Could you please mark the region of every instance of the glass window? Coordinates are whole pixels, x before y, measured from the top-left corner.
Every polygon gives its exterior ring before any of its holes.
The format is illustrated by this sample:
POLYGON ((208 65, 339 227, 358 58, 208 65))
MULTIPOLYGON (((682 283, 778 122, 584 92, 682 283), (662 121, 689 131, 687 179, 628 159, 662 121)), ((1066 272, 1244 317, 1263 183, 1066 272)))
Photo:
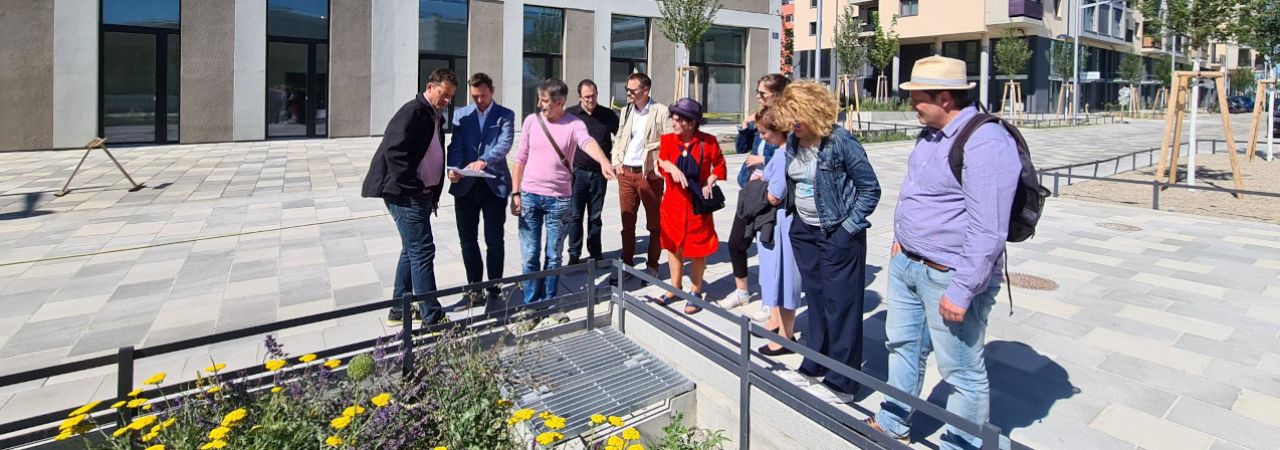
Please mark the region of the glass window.
POLYGON ((541 83, 550 78, 562 79, 562 58, 558 56, 526 56, 523 60, 522 70, 523 78, 523 114, 527 115, 536 111, 537 95, 537 88, 541 83))
POLYGON ((648 73, 647 62, 620 60, 611 61, 610 70, 610 75, 611 85, 609 93, 612 98, 604 99, 605 98, 597 99, 602 103, 608 101, 610 105, 613 109, 620 110, 626 105, 627 99, 625 89, 627 79, 632 73, 639 72, 648 73))
POLYGON ((811 36, 815 36, 817 31, 817 26, 816 22, 809 22, 809 35, 811 36))
POLYGON ((268 69, 266 73, 268 86, 266 116, 269 136, 306 136, 306 125, 308 62, 308 44, 276 42, 268 42, 267 61, 268 69))
POLYGON ((706 68, 706 76, 701 77, 705 83, 706 95, 706 119, 708 123, 740 123, 743 119, 743 101, 745 68, 721 66, 711 66, 706 68))
POLYGON ((180 103, 179 99, 180 67, 180 36, 176 33, 169 33, 166 38, 167 42, 167 57, 165 63, 167 67, 165 74, 166 80, 166 114, 167 142, 179 142, 179 113, 180 103))
POLYGON ((746 36, 745 30, 734 28, 711 26, 704 35, 702 44, 693 49, 691 61, 702 63, 744 64, 744 56, 746 36))
POLYGON ((468 29, 468 7, 467 0, 419 0, 419 52, 442 55, 466 56, 468 29))
POLYGON ((329 25, 328 18, 329 0, 268 0, 267 15, 267 34, 272 36, 320 39, 327 39, 329 34, 329 25))
POLYGON ((1089 9, 1082 12, 1084 28, 1085 30, 1090 32, 1095 31, 1095 17, 1096 11, 1089 9))
POLYGON ((611 57, 618 58, 647 59, 648 22, 646 18, 614 15, 612 19, 611 36, 611 57))
POLYGON ((180 21, 180 0, 102 0, 102 24, 178 29, 180 21))
POLYGON ((1098 33, 1104 35, 1110 35, 1110 7, 1106 5, 1099 6, 1098 17, 1098 33))
POLYGON ((1125 11, 1120 8, 1114 8, 1112 11, 1112 26, 1111 30, 1114 37, 1121 38, 1125 37, 1125 28, 1124 24, 1125 18, 1125 11))
POLYGON ((531 6, 524 6, 524 51, 529 52, 553 54, 562 54, 562 49, 564 18, 563 10, 559 9, 531 6))
POLYGON ((918 14, 919 2, 918 0, 901 0, 900 5, 900 15, 905 17, 906 16, 914 16, 918 14))
POLYGON ((106 32, 103 36, 103 122, 105 137, 112 142, 121 143, 156 142, 156 96, 157 91, 156 80, 157 45, 155 36, 151 34, 106 32))

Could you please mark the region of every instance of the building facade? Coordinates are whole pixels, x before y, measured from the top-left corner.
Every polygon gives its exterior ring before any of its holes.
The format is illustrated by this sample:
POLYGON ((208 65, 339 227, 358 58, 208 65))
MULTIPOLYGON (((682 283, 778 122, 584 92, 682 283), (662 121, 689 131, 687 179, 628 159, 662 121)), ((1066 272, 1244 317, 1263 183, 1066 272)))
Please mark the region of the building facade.
MULTIPOLYGON (((895 30, 900 38, 899 54, 889 71, 890 86, 896 93, 899 82, 909 79, 914 61, 936 54, 964 60, 968 65, 968 77, 977 84, 973 97, 998 107, 1008 76, 996 72, 993 49, 1009 28, 1026 41, 1033 54, 1025 68, 1012 78, 1022 86, 1027 111, 1050 112, 1056 109, 1065 77, 1058 70, 1056 46, 1068 45, 1072 20, 1079 20, 1082 52, 1079 67, 1081 75, 1081 107, 1096 111, 1119 104, 1119 90, 1131 84, 1118 73, 1125 54, 1141 56, 1146 74, 1136 83, 1144 99, 1152 99, 1160 87, 1159 76, 1169 72, 1171 63, 1190 68, 1180 39, 1175 39, 1173 50, 1157 36, 1143 36, 1141 16, 1124 1, 1012 0, 822 0, 822 46, 817 50, 819 0, 795 0, 796 76, 830 82, 839 70, 830 55, 836 19, 846 4, 853 3, 864 24, 863 36, 871 33, 870 13, 880 11, 880 25, 888 28, 896 16, 895 30), (813 57, 821 52, 821 68, 813 69, 813 57), (1071 13, 1082 5, 1093 5, 1079 10, 1078 19, 1071 13)), ((1206 71, 1260 65, 1251 49, 1216 44, 1213 61, 1206 61, 1206 71)), ((874 78, 881 73, 866 67, 861 72, 867 79, 863 89, 874 89, 874 78)))
MULTIPOLYGON (((654 1, 589 0, 0 0, 0 119, 0 151, 81 147, 95 136, 107 137, 112 144, 191 143, 379 135, 399 106, 421 91, 427 74, 438 67, 452 68, 462 80, 470 73, 485 72, 495 80, 497 100, 523 115, 532 111, 534 87, 546 77, 562 78, 571 86, 588 77, 601 86, 601 102, 625 103, 624 80, 633 71, 646 71, 654 80, 653 97, 664 102, 673 101, 677 46, 662 36, 659 9, 654 1)), ((726 3, 701 44, 689 51, 691 65, 699 68, 701 96, 713 120, 737 121, 754 93, 748 83, 780 66, 780 0, 737 0, 726 3)), ((455 106, 468 103, 465 85, 454 100, 455 106)))

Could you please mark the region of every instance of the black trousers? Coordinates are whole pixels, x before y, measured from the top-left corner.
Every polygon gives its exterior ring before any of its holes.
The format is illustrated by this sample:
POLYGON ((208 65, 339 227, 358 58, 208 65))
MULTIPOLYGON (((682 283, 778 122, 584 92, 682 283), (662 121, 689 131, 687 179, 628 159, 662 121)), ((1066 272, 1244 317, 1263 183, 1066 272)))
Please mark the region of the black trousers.
POLYGON ((750 223, 747 219, 740 218, 735 214, 730 230, 730 235, 728 241, 728 247, 733 276, 737 278, 748 278, 748 254, 750 247, 753 243, 755 238, 754 233, 747 235, 746 230, 750 223))
MULTIPOLYGON (((504 256, 504 227, 507 216, 506 199, 499 197, 484 183, 473 183, 469 192, 455 198, 456 222, 464 266, 468 283, 477 283, 483 281, 484 272, 487 267, 490 280, 503 278, 504 256), (482 260, 479 244, 480 221, 483 216, 483 227, 486 251, 482 260)), ((489 291, 496 294, 500 289, 492 286, 489 291)))
MULTIPOLYGON (((808 304, 808 328, 805 341, 808 347, 855 369, 861 370, 862 364, 864 296, 865 290, 866 240, 865 230, 853 236, 840 226, 828 232, 797 219, 791 227, 790 236, 795 253, 797 265, 802 277, 804 293, 808 304)), ((798 371, 809 376, 825 376, 823 383, 833 390, 849 394, 857 393, 859 385, 851 379, 833 372, 813 361, 805 358, 798 371)))
POLYGON ((601 237, 602 221, 601 217, 607 190, 607 182, 599 171, 591 171, 574 168, 574 184, 572 188, 572 223, 568 233, 567 251, 570 263, 577 263, 581 257, 584 238, 584 218, 586 222, 586 231, 585 236, 587 252, 590 258, 598 260, 602 259, 602 250, 601 237))

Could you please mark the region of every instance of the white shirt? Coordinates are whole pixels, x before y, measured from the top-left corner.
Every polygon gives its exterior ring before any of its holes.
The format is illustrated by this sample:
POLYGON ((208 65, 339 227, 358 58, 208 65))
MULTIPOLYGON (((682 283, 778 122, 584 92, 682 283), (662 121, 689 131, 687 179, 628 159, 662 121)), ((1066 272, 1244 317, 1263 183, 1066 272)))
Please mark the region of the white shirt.
POLYGON ((643 109, 633 110, 631 134, 623 161, 623 165, 633 167, 643 167, 645 158, 645 152, 644 148, 647 142, 645 138, 647 129, 648 120, 647 118, 654 100, 650 99, 643 109))
POLYGON ((486 122, 488 112, 492 110, 493 106, 491 102, 490 107, 485 110, 481 110, 477 105, 476 111, 478 116, 479 124, 482 130, 486 122))

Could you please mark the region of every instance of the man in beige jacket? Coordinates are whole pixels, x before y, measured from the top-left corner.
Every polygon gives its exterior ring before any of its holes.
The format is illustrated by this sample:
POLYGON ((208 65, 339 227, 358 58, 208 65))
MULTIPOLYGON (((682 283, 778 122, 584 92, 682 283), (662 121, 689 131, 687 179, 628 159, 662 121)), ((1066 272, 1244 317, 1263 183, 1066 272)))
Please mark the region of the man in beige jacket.
POLYGON ((658 240, 660 233, 659 207, 664 188, 663 178, 654 171, 661 135, 672 132, 670 114, 667 106, 652 100, 650 96, 651 80, 645 73, 633 73, 627 78, 626 89, 629 102, 622 113, 622 123, 614 140, 615 144, 612 159, 618 181, 622 224, 622 258, 624 263, 633 266, 636 249, 636 225, 639 209, 643 205, 646 217, 646 227, 650 237, 647 250, 646 271, 656 276, 661 249, 658 240))

